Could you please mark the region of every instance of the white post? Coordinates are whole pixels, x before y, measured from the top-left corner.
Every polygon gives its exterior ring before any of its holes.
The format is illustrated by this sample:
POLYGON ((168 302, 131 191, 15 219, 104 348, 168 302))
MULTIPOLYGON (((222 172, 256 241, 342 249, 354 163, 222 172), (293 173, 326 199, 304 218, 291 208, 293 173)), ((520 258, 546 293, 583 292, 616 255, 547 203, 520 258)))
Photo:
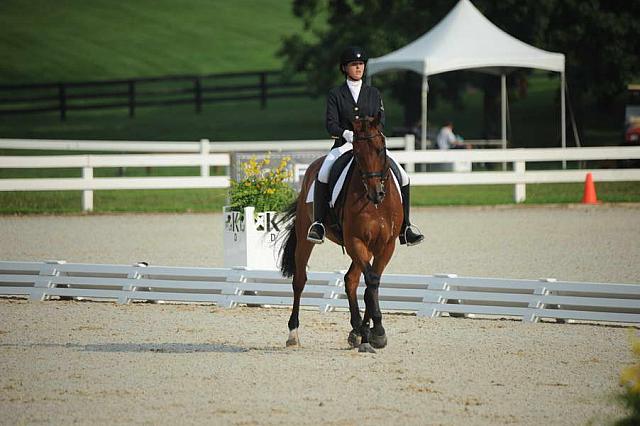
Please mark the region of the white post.
MULTIPOLYGON (((82 207, 83 211, 88 212, 93 211, 93 190, 82 190, 82 207)), ((86 183, 89 183, 93 178, 93 167, 83 167, 82 172, 82 176, 86 183)))
POLYGON ((502 149, 507 149, 507 133, 506 110, 507 103, 506 90, 506 75, 503 73, 501 76, 501 125, 502 145, 502 149))
MULTIPOLYGON (((405 142, 405 152, 411 152, 415 151, 415 135, 411 134, 406 134, 404 138, 405 142)), ((410 162, 405 164, 405 171, 409 173, 413 173, 415 170, 415 164, 414 162, 410 162)))
POLYGON ((200 175, 203 177, 208 177, 210 174, 209 166, 208 157, 210 153, 210 141, 207 139, 200 139, 200 153, 202 157, 202 162, 200 168, 200 175))
POLYGON ((65 261, 60 261, 50 260, 41 265, 38 276, 35 280, 34 285, 30 293, 30 300, 35 301, 43 301, 47 299, 47 290, 55 286, 52 282, 54 277, 56 277, 60 275, 57 265, 61 265, 67 262, 65 261))
MULTIPOLYGON (((501 76, 501 127, 502 145, 502 149, 507 149, 507 133, 506 110, 507 103, 506 82, 506 75, 503 73, 501 76)), ((502 166, 503 171, 506 170, 506 163, 503 163, 502 166)))
MULTIPOLYGON (((517 183, 514 187, 514 201, 517 203, 523 203, 526 199, 526 183, 517 183)), ((514 164, 514 173, 524 181, 524 174, 526 170, 526 165, 525 161, 515 161, 514 164)))
POLYGON ((423 75, 422 88, 422 115, 421 138, 421 150, 425 150, 427 148, 426 144, 427 138, 427 129, 428 107, 428 103, 427 99, 428 95, 428 77, 425 75, 423 75))
MULTIPOLYGON (((561 144, 562 148, 566 148, 566 122, 565 99, 565 87, 566 83, 564 70, 561 74, 561 89, 560 87, 561 95, 561 144)), ((563 169, 566 169, 566 160, 562 160, 563 169)))

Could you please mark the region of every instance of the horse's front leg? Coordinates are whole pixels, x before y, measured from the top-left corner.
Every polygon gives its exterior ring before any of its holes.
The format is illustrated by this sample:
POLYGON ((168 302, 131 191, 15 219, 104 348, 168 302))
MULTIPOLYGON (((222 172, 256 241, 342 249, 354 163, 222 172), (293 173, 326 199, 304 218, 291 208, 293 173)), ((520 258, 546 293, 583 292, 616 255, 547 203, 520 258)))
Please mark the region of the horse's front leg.
POLYGON ((365 296, 365 301, 367 309, 365 316, 370 315, 373 322, 373 326, 370 331, 369 342, 374 348, 384 348, 387 344, 387 339, 385 330, 382 324, 382 315, 379 304, 379 287, 382 274, 394 251, 395 245, 395 241, 393 241, 378 255, 374 259, 373 266, 366 268, 364 272, 366 285, 365 296))
POLYGON ((345 288, 349 303, 350 315, 350 321, 352 329, 348 337, 348 342, 351 347, 359 347, 362 342, 362 333, 361 335, 362 319, 360 312, 357 297, 357 290, 362 272, 362 269, 354 262, 352 262, 349 269, 345 275, 345 288))
MULTIPOLYGON (((380 283, 380 279, 381 275, 375 272, 373 267, 368 266, 364 272, 366 287, 364 298, 366 306, 366 315, 370 316, 373 322, 373 327, 369 331, 368 342, 375 348, 382 348, 386 346, 387 342, 385 331, 382 325, 382 314, 379 306, 378 291, 380 283)), ((368 322, 362 326, 369 327, 368 322)))
MULTIPOLYGON (((349 342, 355 347, 358 341, 356 337, 360 335, 360 342, 358 346, 360 352, 376 352, 368 342, 369 332, 369 325, 368 314, 365 313, 366 322, 361 321, 357 300, 357 289, 359 282, 361 273, 370 268, 371 253, 364 243, 364 242, 356 238, 346 242, 346 248, 349 255, 352 259, 352 264, 348 272, 345 276, 345 283, 349 299, 351 314, 351 322, 353 329, 350 335, 349 342)), ((370 312, 369 304, 365 296, 366 311, 370 312)))

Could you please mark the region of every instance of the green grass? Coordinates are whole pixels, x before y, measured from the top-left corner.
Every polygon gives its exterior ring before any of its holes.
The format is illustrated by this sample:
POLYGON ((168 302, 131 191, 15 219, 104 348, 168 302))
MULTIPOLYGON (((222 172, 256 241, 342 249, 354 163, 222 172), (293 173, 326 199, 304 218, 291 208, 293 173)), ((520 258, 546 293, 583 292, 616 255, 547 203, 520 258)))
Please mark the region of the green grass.
MULTIPOLYGON (((0 137, 9 138, 156 140, 196 140, 207 138, 213 141, 246 140, 319 139, 328 137, 324 127, 325 97, 312 98, 270 99, 265 109, 261 109, 258 101, 229 102, 204 105, 202 114, 196 114, 192 105, 157 108, 138 108, 134 118, 129 118, 126 108, 94 111, 69 111, 66 122, 61 122, 56 113, 13 116, 0 116, 0 137)), ((512 102, 511 107, 512 133, 511 147, 558 147, 560 130, 559 112, 554 101, 557 91, 554 81, 543 75, 535 75, 530 84, 529 97, 512 102)), ((440 123, 450 118, 456 123, 456 131, 468 139, 482 138, 482 94, 477 91, 470 91, 464 96, 464 109, 454 109, 448 102, 440 102, 438 108, 429 113, 431 129, 437 130, 440 123)), ((605 115, 591 121, 587 134, 592 136, 582 141, 585 146, 600 145, 616 145, 619 141, 619 129, 605 123, 615 121, 610 117, 605 115)), ((390 98, 385 100, 387 115, 387 133, 402 125, 402 109, 398 102, 390 98)), ((573 140, 568 135, 568 146, 573 146, 573 140)))
MULTIPOLYGON (((0 84, 95 80, 120 78, 280 69, 283 61, 275 56, 283 36, 297 32, 302 28, 301 22, 292 16, 292 1, 268 0, 239 0, 232 2, 217 0, 188 0, 182 2, 141 0, 133 2, 62 0, 57 2, 5 0, 0 3, 0 84)), ((330 145, 324 125, 325 98, 268 99, 267 109, 261 109, 258 101, 229 102, 204 105, 202 114, 196 114, 192 105, 182 106, 137 108, 135 118, 129 118, 127 109, 69 111, 63 123, 55 113, 0 117, 0 138, 86 139, 194 141, 205 138, 215 141, 250 140, 327 139, 327 149, 330 145)), ((551 147, 560 145, 560 130, 557 75, 551 78, 545 72, 535 72, 530 79, 528 97, 521 99, 510 98, 510 147, 551 147)), ((219 211, 225 199, 224 190, 149 190, 145 191, 95 191, 95 211, 219 211)), ((415 205, 512 204, 512 186, 417 187, 413 196, 415 205)), ((0 193, 0 213, 76 213, 80 211, 80 191, 0 193)), ((443 99, 429 115, 430 128, 436 130, 443 121, 451 119, 456 123, 456 131, 468 139, 481 138, 483 125, 482 92, 469 90, 463 97, 464 108, 455 108, 443 99)), ((586 107, 583 146, 619 144, 623 117, 617 108, 604 113, 586 107)), ((527 203, 562 203, 580 201, 583 185, 562 185, 527 185, 527 203)), ((640 201, 638 183, 598 184, 598 196, 604 201, 640 201)), ((80 170, 0 170, 0 178, 23 177, 79 177, 80 170)), ((395 127, 402 126, 402 107, 386 95, 387 135, 395 127)), ((196 168, 153 168, 153 175, 198 175, 196 168)), ((0 155, 42 155, 54 152, 4 150, 0 155)), ((147 175, 147 169, 131 168, 126 170, 127 177, 147 175)), ((97 169, 96 176, 117 176, 118 169, 97 169)), ((573 146, 569 131, 568 145, 573 146)), ((389 89, 381 86, 384 95, 389 89)))
MULTIPOLYGON (((0 84, 131 78, 185 73, 192 74, 280 69, 283 61, 275 55, 284 36, 300 32, 303 23, 292 15, 292 0, 240 0, 232 2, 217 0, 188 0, 181 2, 140 0, 133 2, 62 0, 54 3, 44 0, 34 0, 28 3, 16 0, 5 0, 0 3, 0 84)), ((0 137, 72 139, 173 140, 196 140, 202 138, 217 140, 255 140, 321 138, 326 137, 324 126, 324 100, 320 99, 292 99, 270 100, 267 109, 261 111, 257 101, 205 105, 203 114, 195 115, 193 106, 137 109, 135 119, 128 118, 126 110, 70 111, 66 122, 60 122, 57 113, 0 117, 0 137)), ((527 98, 510 97, 511 147, 538 147, 559 146, 560 134, 558 95, 559 80, 556 74, 536 72, 531 76, 527 98)), ((444 98, 429 115, 431 128, 435 130, 446 120, 451 119, 456 123, 456 130, 467 139, 481 138, 483 134, 482 92, 470 91, 464 95, 464 108, 453 108, 444 98)), ((585 146, 619 144, 623 117, 618 108, 603 113, 587 108, 583 142, 585 146)), ((401 107, 387 95, 388 129, 402 125, 401 107)), ((574 143, 569 135, 568 145, 574 143)))
POLYGON ((282 36, 300 31, 303 24, 293 16, 291 2, 279 0, 186 0, 177 2, 169 0, 140 0, 125 2, 105 0, 61 0, 53 2, 48 0, 3 0, 0 4, 0 55, 3 64, 0 68, 0 84, 60 81, 94 80, 192 73, 199 74, 233 71, 244 71, 281 68, 281 60, 275 56, 282 36))
MULTIPOLYGON (((413 204, 419 206, 448 205, 488 205, 513 204, 513 185, 478 185, 476 186, 442 186, 418 187, 413 190, 412 197, 413 204)), ((571 184, 530 184, 526 186, 526 204, 575 203, 581 202, 583 194, 584 185, 579 183, 571 184)), ((640 182, 603 182, 596 185, 598 200, 605 202, 640 202, 640 182)))
MULTIPOLYGON (((226 191, 217 189, 208 190, 194 189, 183 189, 179 190, 107 190, 94 192, 94 205, 96 213, 115 212, 219 212, 226 203, 226 191)), ((8 192, 0 193, 0 214, 76 214, 82 212, 81 205, 81 191, 52 191, 48 192, 8 192)))
POLYGON ((126 110, 71 111, 66 122, 61 122, 56 114, 44 114, 0 117, 0 137, 15 138, 138 140, 196 141, 205 137, 213 141, 238 140, 309 139, 328 138, 324 126, 324 99, 309 98, 292 100, 282 99, 270 100, 266 109, 261 109, 258 102, 245 102, 213 104, 205 105, 201 114, 196 114, 193 106, 177 106, 162 108, 140 108, 135 118, 128 118, 126 110))
MULTIPOLYGON (((144 190, 94 191, 94 205, 96 213, 127 212, 219 212, 226 203, 226 190, 218 189, 205 190, 201 189, 191 190, 144 190)), ((412 191, 413 206, 489 205, 513 204, 513 185, 479 185, 477 186, 445 186, 415 187, 412 191)), ((0 192, 0 214, 74 214, 81 213, 81 191, 53 191, 51 192, 0 192)), ((527 204, 568 203, 578 203, 582 200, 583 184, 527 184, 527 204)), ((603 202, 640 202, 640 182, 607 182, 597 184, 598 199, 603 202)))

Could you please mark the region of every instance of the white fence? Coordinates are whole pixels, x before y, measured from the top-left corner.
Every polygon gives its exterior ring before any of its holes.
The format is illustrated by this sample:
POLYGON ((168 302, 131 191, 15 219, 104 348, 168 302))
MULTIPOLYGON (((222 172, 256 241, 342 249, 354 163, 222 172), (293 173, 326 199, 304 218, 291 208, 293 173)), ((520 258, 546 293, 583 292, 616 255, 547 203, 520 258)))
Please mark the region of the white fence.
MULTIPOLYGON (((40 301, 56 297, 74 297, 117 300, 119 304, 134 301, 163 301, 213 303, 223 307, 233 307, 241 304, 279 306, 292 306, 292 292, 290 279, 285 279, 276 271, 211 268, 196 268, 132 265, 69 264, 62 262, 12 262, 0 261, 0 296, 23 296, 40 301)), ((413 312, 421 316, 437 317, 446 314, 453 316, 474 314, 504 317, 515 317, 525 321, 536 322, 541 319, 597 321, 640 324, 640 285, 599 283, 564 282, 553 279, 527 280, 458 277, 448 274, 430 276, 414 275, 384 274, 379 291, 381 310, 390 311, 413 312)), ((349 309, 343 282, 344 272, 309 272, 301 305, 317 307, 324 312, 336 309, 349 309)), ((364 289, 362 283, 357 291, 361 308, 364 289)))
MULTIPOLYGON (((152 152, 182 149, 193 154, 142 154, 46 156, 0 156, 0 168, 83 168, 82 178, 52 178, 0 179, 0 191, 83 190, 83 210, 93 210, 93 190, 110 189, 227 188, 229 184, 229 176, 209 176, 209 166, 228 166, 230 161, 228 152, 257 150, 264 151, 275 151, 279 149, 326 149, 328 141, 229 142, 212 144, 207 140, 189 143, 159 142, 121 142, 0 140, 0 148, 65 149, 91 149, 148 151, 152 152), (99 167, 136 167, 200 166, 200 177, 95 178, 93 169, 99 167)), ((485 150, 413 151, 413 137, 402 138, 389 138, 389 146, 403 147, 405 151, 395 151, 393 156, 407 168, 413 185, 452 185, 505 184, 514 185, 514 200, 522 203, 526 198, 526 183, 543 183, 583 182, 588 171, 592 172, 595 181, 640 181, 640 169, 545 170, 527 170, 527 162, 606 160, 640 160, 640 147, 612 147, 485 150), (436 163, 514 163, 511 171, 444 172, 413 173, 415 164, 436 163)))
POLYGON ((640 181, 640 169, 539 170, 527 170, 526 164, 533 162, 554 162, 601 160, 640 160, 640 146, 635 147, 612 147, 562 148, 487 150, 464 150, 400 152, 394 153, 394 157, 401 163, 413 164, 420 163, 453 163, 460 162, 483 163, 514 163, 511 171, 454 172, 416 173, 409 174, 413 185, 464 185, 487 184, 514 184, 514 202, 523 202, 526 198, 526 184, 585 182, 586 172, 591 172, 595 181, 640 181))

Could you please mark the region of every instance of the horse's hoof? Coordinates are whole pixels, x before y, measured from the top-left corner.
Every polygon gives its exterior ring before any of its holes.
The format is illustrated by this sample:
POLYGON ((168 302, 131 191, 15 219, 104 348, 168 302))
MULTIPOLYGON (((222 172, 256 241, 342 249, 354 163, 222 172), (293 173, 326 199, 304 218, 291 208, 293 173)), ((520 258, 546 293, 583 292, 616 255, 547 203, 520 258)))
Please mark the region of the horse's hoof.
POLYGON ((387 343, 387 339, 386 334, 382 334, 381 336, 378 336, 373 333, 370 334, 369 341, 370 343, 373 348, 380 349, 386 347, 387 343))
POLYGON ((348 338, 348 342, 350 346, 350 347, 355 348, 361 346, 362 336, 356 333, 353 329, 349 334, 348 338))
POLYGON ((290 347, 294 346, 298 347, 300 346, 300 342, 298 334, 298 330, 297 328, 295 329, 290 331, 288 340, 286 342, 286 347, 290 347))
POLYGON ((361 329, 361 332, 363 336, 366 336, 366 339, 368 342, 372 334, 371 330, 372 329, 367 326, 366 326, 361 329))
POLYGON ((375 349, 368 343, 361 343, 359 347, 359 352, 362 353, 376 353, 375 349))

